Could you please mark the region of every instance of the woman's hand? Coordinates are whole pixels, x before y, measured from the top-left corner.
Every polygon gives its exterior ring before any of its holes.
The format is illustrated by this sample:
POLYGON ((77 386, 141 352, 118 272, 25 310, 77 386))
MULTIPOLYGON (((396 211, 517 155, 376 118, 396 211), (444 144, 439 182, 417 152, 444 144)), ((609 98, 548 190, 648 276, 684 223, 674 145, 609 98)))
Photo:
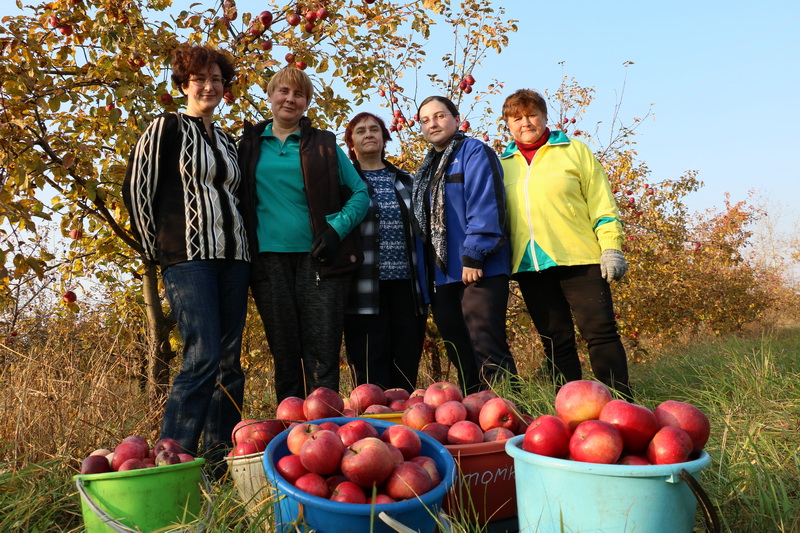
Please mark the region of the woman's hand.
POLYGON ((462 282, 466 285, 470 283, 477 282, 482 278, 483 274, 483 270, 478 268, 462 267, 462 282))

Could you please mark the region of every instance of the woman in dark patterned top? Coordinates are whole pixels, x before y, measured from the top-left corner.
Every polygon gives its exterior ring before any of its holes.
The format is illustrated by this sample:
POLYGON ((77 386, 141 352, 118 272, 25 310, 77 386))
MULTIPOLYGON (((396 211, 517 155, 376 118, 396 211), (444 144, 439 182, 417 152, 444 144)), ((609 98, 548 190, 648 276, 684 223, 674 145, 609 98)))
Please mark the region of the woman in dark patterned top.
POLYGON ((344 332, 347 355, 356 384, 373 383, 385 388, 403 388, 410 392, 414 390, 424 341, 427 310, 418 265, 422 257, 421 241, 413 233, 410 217, 411 195, 413 179, 409 174, 396 168, 385 159, 385 143, 392 139, 384 123, 378 116, 364 112, 355 116, 346 127, 345 138, 350 157, 366 184, 370 198, 369 211, 360 226, 364 261, 354 277, 346 311, 344 332))
POLYGON ((185 45, 175 50, 172 62, 172 80, 188 100, 185 113, 164 113, 152 122, 138 141, 130 158, 123 190, 124 200, 130 215, 131 228, 149 260, 158 262, 161 268, 166 295, 176 320, 183 343, 182 367, 175 379, 166 405, 160 437, 176 439, 189 453, 197 453, 200 438, 203 433, 203 454, 211 461, 221 460, 224 448, 231 446, 231 431, 240 418, 245 378, 240 363, 240 349, 245 318, 250 265, 250 249, 244 216, 241 210, 243 191, 234 140, 213 122, 214 113, 234 75, 233 67, 225 56, 210 47, 185 45))

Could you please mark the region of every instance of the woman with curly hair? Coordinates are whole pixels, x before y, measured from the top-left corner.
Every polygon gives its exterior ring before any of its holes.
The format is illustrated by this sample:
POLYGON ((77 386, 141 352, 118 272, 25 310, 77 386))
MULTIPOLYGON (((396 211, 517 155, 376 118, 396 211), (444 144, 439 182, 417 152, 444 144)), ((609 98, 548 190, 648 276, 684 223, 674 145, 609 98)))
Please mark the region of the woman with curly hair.
POLYGON ((161 438, 174 438, 190 453, 197 453, 201 434, 203 438, 202 452, 211 463, 221 460, 225 449, 231 446, 231 430, 240 420, 244 387, 244 376, 240 362, 241 341, 246 314, 251 252, 246 225, 248 218, 242 210, 244 193, 234 140, 214 123, 214 113, 235 73, 230 61, 220 52, 210 47, 184 45, 175 50, 171 64, 173 82, 186 97, 186 110, 182 113, 166 113, 153 120, 137 143, 130 157, 123 189, 124 200, 130 215, 131 229, 148 259, 160 265, 166 294, 183 342, 182 366, 174 381, 167 401, 161 429, 161 438))

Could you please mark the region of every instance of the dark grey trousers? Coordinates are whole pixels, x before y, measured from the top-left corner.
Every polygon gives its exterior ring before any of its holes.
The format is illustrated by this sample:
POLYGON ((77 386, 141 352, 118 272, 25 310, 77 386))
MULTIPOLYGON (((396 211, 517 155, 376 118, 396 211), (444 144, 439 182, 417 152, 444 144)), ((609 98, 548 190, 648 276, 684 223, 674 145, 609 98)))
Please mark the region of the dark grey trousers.
POLYGON ((325 386, 335 391, 339 390, 339 356, 342 339, 345 301, 350 281, 349 275, 318 279, 319 262, 307 253, 279 253, 268 252, 259 254, 253 265, 252 294, 263 322, 266 336, 273 357, 275 369, 275 387, 278 402, 289 396, 304 397, 318 387, 325 386))

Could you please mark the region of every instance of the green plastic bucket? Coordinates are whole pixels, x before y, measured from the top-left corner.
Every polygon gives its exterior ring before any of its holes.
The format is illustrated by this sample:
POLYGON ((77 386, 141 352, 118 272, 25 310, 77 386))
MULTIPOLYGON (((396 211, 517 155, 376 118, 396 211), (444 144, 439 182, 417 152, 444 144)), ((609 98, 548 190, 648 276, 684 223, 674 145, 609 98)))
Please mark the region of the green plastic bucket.
POLYGON ((701 500, 709 529, 715 530, 716 512, 697 482, 701 470, 711 464, 710 456, 704 451, 697 460, 677 464, 636 466, 587 463, 547 457, 527 452, 521 448, 524 436, 517 436, 506 442, 506 452, 514 458, 515 467, 519 528, 520 532, 559 533, 624 532, 672 533, 693 532, 697 502, 701 500))
MULTIPOLYGON (((210 486, 203 472, 204 458, 184 463, 126 471, 73 476, 81 498, 81 508, 86 533, 137 532, 149 533, 155 531, 163 532, 184 530, 199 531, 204 527, 201 519, 202 497, 201 481, 210 495, 210 486)), ((207 512, 211 510, 209 503, 207 512)))

